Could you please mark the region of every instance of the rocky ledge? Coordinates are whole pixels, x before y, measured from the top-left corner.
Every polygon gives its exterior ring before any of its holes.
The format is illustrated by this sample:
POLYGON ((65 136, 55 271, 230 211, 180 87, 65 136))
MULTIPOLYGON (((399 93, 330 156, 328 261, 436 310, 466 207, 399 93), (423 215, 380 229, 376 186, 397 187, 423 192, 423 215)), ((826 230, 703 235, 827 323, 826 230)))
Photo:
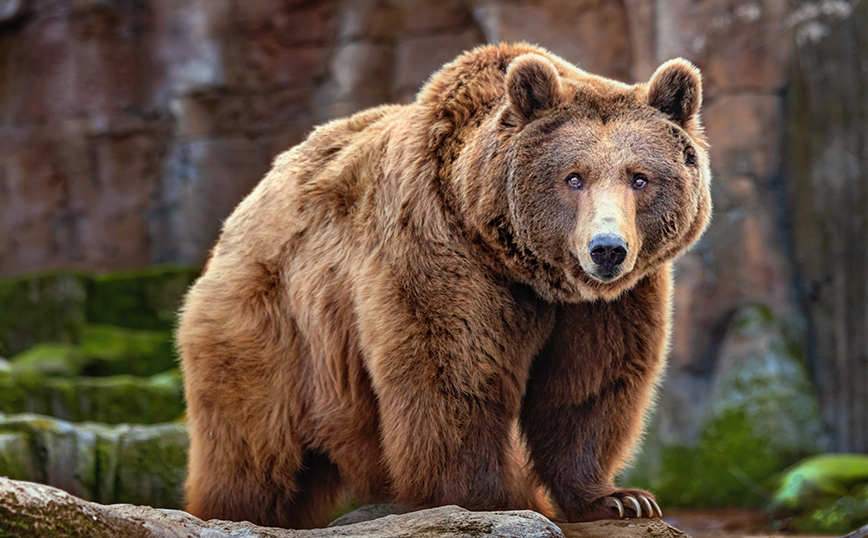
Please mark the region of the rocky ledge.
MULTIPOLYGON (((400 537, 493 537, 539 538, 602 537, 684 538, 683 533, 659 520, 641 519, 626 521, 606 521, 558 526, 539 514, 529 511, 495 512, 471 512, 455 506, 449 506, 381 517, 371 520, 313 530, 290 530, 260 527, 247 522, 203 521, 182 511, 124 504, 106 505, 86 501, 53 487, 0 477, 0 536, 89 536, 99 538, 213 538, 234 537, 257 538, 400 537)), ((388 512, 381 509, 367 512, 373 517, 388 512)))

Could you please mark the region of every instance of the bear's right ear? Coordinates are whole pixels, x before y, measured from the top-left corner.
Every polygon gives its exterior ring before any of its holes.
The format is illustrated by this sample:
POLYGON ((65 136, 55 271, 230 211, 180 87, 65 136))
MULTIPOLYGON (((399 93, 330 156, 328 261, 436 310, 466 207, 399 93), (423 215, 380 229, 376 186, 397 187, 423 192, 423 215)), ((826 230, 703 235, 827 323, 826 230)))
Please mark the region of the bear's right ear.
POLYGON ((506 74, 506 86, 509 104, 513 110, 529 122, 561 102, 561 89, 560 78, 553 64, 545 58, 537 54, 530 53, 522 55, 516 58, 509 64, 506 74))
POLYGON ((699 110, 702 100, 701 74, 697 68, 687 60, 679 58, 663 63, 652 76, 648 86, 647 100, 649 105, 663 112, 682 127, 687 127, 699 110))

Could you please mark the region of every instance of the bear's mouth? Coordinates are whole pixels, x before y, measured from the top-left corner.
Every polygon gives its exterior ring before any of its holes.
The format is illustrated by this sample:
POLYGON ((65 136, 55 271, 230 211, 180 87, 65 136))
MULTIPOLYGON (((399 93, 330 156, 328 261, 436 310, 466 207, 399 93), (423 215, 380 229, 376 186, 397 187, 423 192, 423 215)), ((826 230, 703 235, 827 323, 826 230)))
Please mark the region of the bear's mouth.
POLYGON ((584 271, 592 278, 602 283, 607 283, 615 280, 623 275, 623 268, 619 266, 608 270, 600 267, 595 267, 596 271, 584 271))
POLYGON ((588 263, 588 267, 573 253, 569 253, 574 263, 574 268, 572 272, 574 278, 586 285, 594 285, 611 283, 625 274, 624 266, 620 265, 609 269, 604 268, 592 263, 588 263))
POLYGON ((603 267, 592 262, 585 263, 571 251, 570 256, 574 262, 573 276, 578 280, 590 285, 597 284, 606 284, 618 279, 626 273, 624 265, 620 264, 613 267, 603 267))

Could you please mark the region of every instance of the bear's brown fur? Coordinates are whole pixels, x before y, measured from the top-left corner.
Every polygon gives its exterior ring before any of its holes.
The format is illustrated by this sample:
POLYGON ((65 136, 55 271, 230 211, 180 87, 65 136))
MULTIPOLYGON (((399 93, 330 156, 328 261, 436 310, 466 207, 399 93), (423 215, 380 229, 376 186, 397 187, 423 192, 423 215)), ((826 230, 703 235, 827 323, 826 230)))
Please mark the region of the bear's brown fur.
POLYGON ((661 66, 648 83, 627 85, 588 74, 544 50, 527 45, 486 46, 464 54, 432 76, 413 104, 374 108, 320 127, 307 140, 278 157, 271 172, 228 218, 208 269, 187 295, 178 335, 186 382, 191 438, 187 508, 198 517, 251 521, 268 526, 301 527, 321 524, 346 492, 359 502, 389 500, 421 507, 454 503, 472 509, 527 508, 538 485, 548 490, 564 518, 575 521, 619 516, 618 499, 628 515, 656 513, 650 492, 615 488, 612 479, 638 439, 663 363, 670 325, 670 262, 702 234, 710 214, 708 157, 698 115, 701 99, 700 73, 685 60, 673 60, 661 66), (514 446, 518 430, 524 449, 514 446))

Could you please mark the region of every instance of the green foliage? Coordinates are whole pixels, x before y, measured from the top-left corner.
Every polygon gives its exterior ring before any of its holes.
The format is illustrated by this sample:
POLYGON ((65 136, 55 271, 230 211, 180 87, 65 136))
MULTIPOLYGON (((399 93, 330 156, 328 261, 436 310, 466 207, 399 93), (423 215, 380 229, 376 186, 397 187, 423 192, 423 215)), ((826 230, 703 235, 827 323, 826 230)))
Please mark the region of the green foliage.
POLYGON ((659 428, 651 428, 636 466, 628 472, 626 483, 654 491, 665 505, 695 508, 728 507, 764 507, 768 501, 775 477, 788 466, 804 456, 822 451, 822 427, 817 400, 804 367, 800 346, 787 336, 769 308, 762 305, 748 305, 735 314, 727 332, 711 384, 711 397, 695 436, 680 439, 664 438, 659 428))
POLYGON ((766 503, 768 495, 764 487, 767 480, 797 458, 775 453, 769 440, 755 434, 750 421, 744 411, 729 411, 722 416, 711 420, 704 429, 695 447, 671 446, 662 449, 660 471, 652 480, 639 476, 631 481, 631 485, 652 489, 664 505, 697 508, 722 507, 761 507, 766 503))
POLYGON ((826 454, 807 458, 786 470, 768 508, 779 527, 786 528, 802 533, 833 534, 844 534, 868 523, 868 455, 856 454, 826 454))

